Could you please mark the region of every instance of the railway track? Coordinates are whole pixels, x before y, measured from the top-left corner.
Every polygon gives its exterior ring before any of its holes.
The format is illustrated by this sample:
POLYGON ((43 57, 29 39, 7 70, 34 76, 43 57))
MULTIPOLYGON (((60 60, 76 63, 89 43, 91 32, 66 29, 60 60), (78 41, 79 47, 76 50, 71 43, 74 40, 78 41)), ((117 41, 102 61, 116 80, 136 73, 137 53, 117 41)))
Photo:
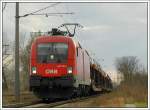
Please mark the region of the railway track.
POLYGON ((101 95, 102 94, 96 94, 94 95, 84 97, 76 98, 66 100, 62 100, 62 99, 58 101, 58 100, 47 102, 49 103, 45 103, 42 101, 38 101, 29 103, 15 104, 2 106, 5 108, 50 108, 55 107, 69 103, 83 101, 89 99, 94 98, 101 95))

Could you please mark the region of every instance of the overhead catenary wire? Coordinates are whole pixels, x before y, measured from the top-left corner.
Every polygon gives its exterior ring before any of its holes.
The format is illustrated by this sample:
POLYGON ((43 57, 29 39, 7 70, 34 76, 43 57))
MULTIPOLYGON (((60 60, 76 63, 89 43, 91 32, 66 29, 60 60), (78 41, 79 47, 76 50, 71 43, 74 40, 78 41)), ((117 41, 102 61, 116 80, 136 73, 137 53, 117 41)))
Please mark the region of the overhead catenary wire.
MULTIPOLYGON (((69 21, 65 20, 63 16, 59 15, 59 16, 64 22, 68 22, 69 21)), ((57 13, 61 13, 54 7, 53 7, 57 13)))
MULTIPOLYGON (((71 16, 71 18, 70 19, 75 22, 77 22, 76 17, 77 16, 71 16)), ((65 4, 64 3, 66 11, 69 12, 70 8, 69 7, 67 3, 67 5, 65 4)))
MULTIPOLYGON (((43 13, 31 14, 29 15, 45 15, 46 17, 51 16, 63 16, 63 14, 75 14, 72 12, 70 13, 43 13)), ((20 16, 23 17, 25 16, 20 16)))
MULTIPOLYGON (((81 40, 77 33, 76 32, 76 40, 82 43, 83 46, 84 44, 84 43, 82 39, 81 40)), ((65 5, 65 9, 68 13, 70 9, 68 5, 69 4, 63 4, 65 5)), ((78 22, 77 21, 74 17, 76 16, 72 17, 74 16, 71 16, 70 20, 74 22, 78 22)))
MULTIPOLYGON (((60 19, 64 22, 67 22, 68 24, 68 20, 64 18, 64 17, 60 15, 60 17, 59 15, 60 19)), ((60 13, 59 10, 56 9, 56 7, 53 7, 57 13, 60 13)), ((67 9, 66 12, 69 12, 67 9)), ((74 14, 74 13, 73 12, 73 14, 74 14)), ((68 30, 68 29, 67 28, 67 30, 68 30)))
POLYGON ((45 10, 45 9, 53 7, 59 4, 60 4, 60 2, 56 2, 58 3, 52 4, 50 5, 41 9, 34 11, 30 13, 24 14, 26 15, 18 16, 20 17, 24 17, 35 14, 35 13, 45 10))
POLYGON ((49 15, 58 14, 75 14, 72 12, 70 13, 43 13, 31 14, 32 15, 40 15, 51 14, 49 15))
MULTIPOLYGON (((66 13, 67 11, 68 13, 70 9, 69 9, 68 5, 64 4, 65 6, 66 13)), ((60 15, 61 20, 65 21, 63 22, 68 22, 68 20, 64 18, 64 17, 60 15)), ((82 42, 80 38, 79 40, 79 37, 76 33, 76 38, 75 39, 80 42, 82 42)), ((71 21, 76 22, 75 18, 74 20, 72 16, 72 19, 70 18, 71 21)), ((56 11, 56 12, 60 13, 59 12, 56 8, 57 7, 53 7, 56 11)))

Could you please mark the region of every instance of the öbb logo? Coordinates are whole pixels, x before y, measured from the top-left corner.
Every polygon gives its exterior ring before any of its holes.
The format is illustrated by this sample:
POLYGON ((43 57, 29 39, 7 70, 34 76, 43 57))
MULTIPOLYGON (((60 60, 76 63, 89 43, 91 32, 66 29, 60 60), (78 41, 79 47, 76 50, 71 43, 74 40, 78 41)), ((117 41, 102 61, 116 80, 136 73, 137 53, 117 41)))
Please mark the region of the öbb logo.
POLYGON ((47 69, 46 68, 45 73, 50 74, 56 74, 57 72, 57 70, 53 69, 47 69))

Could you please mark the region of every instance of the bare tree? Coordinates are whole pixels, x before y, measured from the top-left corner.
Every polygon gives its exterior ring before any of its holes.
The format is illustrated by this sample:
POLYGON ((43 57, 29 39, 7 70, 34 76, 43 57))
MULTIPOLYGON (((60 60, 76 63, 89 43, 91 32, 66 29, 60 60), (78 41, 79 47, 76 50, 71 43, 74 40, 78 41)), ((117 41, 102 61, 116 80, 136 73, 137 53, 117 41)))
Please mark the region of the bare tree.
POLYGON ((12 59, 10 59, 11 54, 10 49, 10 43, 9 45, 7 38, 8 40, 7 35, 7 33, 5 32, 3 32, 3 36, 2 51, 2 83, 3 89, 8 90, 8 86, 7 77, 6 77, 7 75, 7 71, 5 71, 9 68, 8 67, 10 63, 11 65, 12 59))
POLYGON ((127 80, 131 80, 133 74, 137 73, 138 71, 139 60, 138 60, 136 56, 125 56, 123 57, 117 58, 115 62, 115 64, 117 71, 123 74, 126 81, 127 80))
MULTIPOLYGON (((31 34, 29 39, 28 40, 27 44, 22 46, 21 45, 20 59, 22 69, 21 72, 22 70, 22 75, 21 76, 22 82, 21 82, 23 86, 23 89, 26 90, 29 88, 29 61, 30 53, 31 45, 36 36, 40 36, 41 35, 39 30, 39 34, 32 34, 34 33, 31 34)), ((21 40, 20 42, 22 42, 21 40)))

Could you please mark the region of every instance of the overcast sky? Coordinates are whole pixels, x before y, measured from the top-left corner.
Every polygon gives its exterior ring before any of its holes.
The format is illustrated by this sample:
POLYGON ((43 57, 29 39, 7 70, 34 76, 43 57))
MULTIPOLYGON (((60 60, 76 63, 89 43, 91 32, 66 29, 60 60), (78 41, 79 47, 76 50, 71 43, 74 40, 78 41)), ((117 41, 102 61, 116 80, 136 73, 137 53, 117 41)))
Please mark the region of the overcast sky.
MULTIPOLYGON (((53 27, 56 27, 63 23, 68 22, 75 22, 79 23, 85 27, 82 29, 78 30, 77 37, 81 43, 82 46, 85 47, 94 58, 99 59, 99 62, 105 70, 115 70, 114 63, 115 58, 125 56, 137 56, 140 60, 142 64, 147 65, 147 3, 61 3, 52 8, 50 8, 38 13, 63 12, 74 12, 74 15, 64 15, 63 17, 57 16, 51 16, 47 17, 43 16, 30 16, 20 19, 20 35, 25 35, 25 37, 20 38, 25 41, 30 37, 28 32, 36 31, 40 30, 45 32, 49 30, 53 27)), ((15 36, 15 18, 14 20, 15 12, 15 3, 7 3, 6 7, 3 13, 3 30, 6 37, 3 38, 3 42, 7 42, 13 44, 15 36)), ((50 5, 51 3, 20 3, 20 15, 23 15, 32 12, 50 5)))

